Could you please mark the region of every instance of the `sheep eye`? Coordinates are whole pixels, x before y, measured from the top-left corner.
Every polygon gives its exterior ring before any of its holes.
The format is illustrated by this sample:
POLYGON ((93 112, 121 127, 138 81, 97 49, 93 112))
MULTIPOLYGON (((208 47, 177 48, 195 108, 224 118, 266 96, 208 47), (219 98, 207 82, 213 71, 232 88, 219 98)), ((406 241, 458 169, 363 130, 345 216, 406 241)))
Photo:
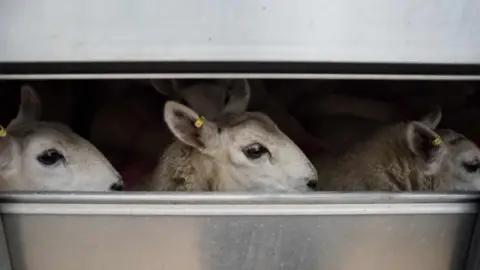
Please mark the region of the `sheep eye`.
POLYGON ((470 173, 474 173, 480 170, 480 162, 479 160, 475 160, 472 162, 464 162, 462 165, 466 171, 470 173))
POLYGON ((258 143, 253 143, 242 149, 242 151, 245 155, 248 158, 254 160, 252 159, 257 159, 264 155, 265 154, 270 153, 268 149, 264 146, 258 143))
POLYGON ((52 148, 53 149, 50 149, 46 150, 39 155, 37 157, 38 162, 45 166, 52 166, 56 165, 61 162, 65 161, 65 157, 57 150, 52 148))

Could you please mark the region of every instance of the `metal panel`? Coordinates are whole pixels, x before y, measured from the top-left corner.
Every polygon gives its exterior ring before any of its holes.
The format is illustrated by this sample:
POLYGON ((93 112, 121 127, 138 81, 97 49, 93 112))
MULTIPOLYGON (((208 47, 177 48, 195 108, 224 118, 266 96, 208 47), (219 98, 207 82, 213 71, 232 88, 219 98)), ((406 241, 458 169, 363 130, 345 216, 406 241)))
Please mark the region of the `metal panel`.
POLYGON ((480 270, 480 217, 480 213, 477 217, 477 219, 473 235, 469 252, 466 270, 480 270))
POLYGON ((1 196, 1 209, 4 219, 13 267, 17 270, 96 269, 186 269, 190 270, 243 269, 329 269, 353 270, 372 269, 451 270, 464 269, 468 249, 477 212, 478 195, 456 194, 340 194, 286 195, 166 194, 136 194, 114 195, 107 194, 53 195, 14 195, 1 196))
POLYGON ((346 62, 473 63, 480 63, 480 1, 474 0, 402 0, 366 0, 362 1, 346 0, 299 0, 294 2, 287 0, 260 0, 234 1, 212 0, 145 0, 141 1, 121 0, 79 0, 3 0, 0 7, 0 62, 48 61, 267 61, 346 62))
POLYGON ((0 270, 12 270, 10 262, 8 246, 7 245, 5 234, 3 226, 2 218, 0 216, 0 270))

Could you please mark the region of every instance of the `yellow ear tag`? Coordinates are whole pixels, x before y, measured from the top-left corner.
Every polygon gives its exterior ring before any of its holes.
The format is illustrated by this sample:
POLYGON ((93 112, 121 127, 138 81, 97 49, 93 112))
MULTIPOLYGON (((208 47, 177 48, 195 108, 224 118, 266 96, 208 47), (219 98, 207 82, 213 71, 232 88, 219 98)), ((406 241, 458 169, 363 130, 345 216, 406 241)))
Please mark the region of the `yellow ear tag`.
POLYGON ((7 135, 7 131, 4 127, 0 125, 0 137, 5 137, 7 135))
POLYGON ((199 119, 196 120, 194 124, 197 128, 199 128, 204 124, 205 120, 206 119, 202 116, 200 116, 199 119))
POLYGON ((440 137, 436 137, 432 142, 432 145, 437 146, 439 146, 441 144, 442 140, 440 137))

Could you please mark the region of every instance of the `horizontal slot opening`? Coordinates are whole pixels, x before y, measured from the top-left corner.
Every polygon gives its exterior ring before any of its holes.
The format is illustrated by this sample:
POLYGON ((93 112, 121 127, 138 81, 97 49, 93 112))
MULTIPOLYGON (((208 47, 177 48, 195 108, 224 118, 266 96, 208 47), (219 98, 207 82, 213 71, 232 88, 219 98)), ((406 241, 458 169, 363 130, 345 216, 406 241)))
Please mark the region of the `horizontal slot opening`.
MULTIPOLYGON (((60 176, 71 177, 79 171, 88 175, 90 166, 76 167, 91 161, 100 174, 110 175, 115 171, 120 174, 128 188, 152 176, 160 166, 162 155, 174 139, 216 162, 218 153, 201 152, 201 144, 192 146, 193 141, 181 137, 184 130, 174 128, 182 122, 167 125, 164 104, 171 99, 182 107, 200 111, 220 132, 209 135, 225 140, 221 131, 227 130, 230 142, 221 141, 224 159, 229 160, 236 151, 242 159, 221 165, 241 168, 247 166, 274 167, 276 162, 285 162, 282 174, 276 177, 287 179, 298 167, 288 165, 296 160, 282 159, 282 156, 302 154, 306 161, 294 163, 301 167, 310 161, 317 170, 317 164, 328 164, 332 170, 339 164, 352 161, 341 161, 345 155, 375 155, 367 149, 357 150, 368 142, 381 151, 372 160, 390 158, 396 168, 383 173, 390 187, 383 189, 370 183, 353 188, 333 185, 320 190, 327 192, 375 191, 380 192, 389 190, 423 192, 436 191, 437 196, 456 196, 471 193, 475 198, 480 179, 480 152, 477 148, 480 132, 472 123, 478 120, 479 83, 475 81, 411 80, 378 80, 232 79, 141 79, 28 80, 0 80, 1 93, 4 104, 0 123, 6 128, 16 116, 30 127, 26 128, 22 124, 8 128, 5 142, 6 170, 21 161, 25 164, 24 177, 34 179, 28 170, 36 170, 43 177, 54 179, 60 176), (268 117, 268 121, 254 119, 242 127, 243 122, 221 123, 225 108, 232 105, 243 108, 233 113, 241 115, 246 111, 257 111, 268 117), (430 175, 423 175, 421 181, 416 174, 431 174, 430 169, 454 179, 452 188, 429 187, 430 175), (39 138, 35 132, 42 129, 38 121, 63 123, 63 127, 53 129, 48 125, 39 138), (394 180, 396 171, 416 170, 408 181, 394 180), (438 135, 443 138, 438 149, 424 143, 438 135), (398 132, 388 135, 376 134, 404 122, 398 132), (409 129, 414 120, 422 124, 418 134, 411 135, 409 129), (389 141, 375 146, 376 137, 380 141, 392 140, 401 144, 387 151, 389 141), (265 164, 258 163, 247 151, 257 151, 260 159, 265 159, 265 164), (71 135, 83 137, 89 142, 80 144, 71 135), (98 149, 100 153, 82 153, 87 148, 98 149), (287 144, 285 139, 274 140, 280 134, 293 142, 287 144), (262 134, 257 139, 248 137, 256 132, 262 134), (232 131, 231 125, 239 125, 240 131, 232 131), (20 108, 22 94, 26 105, 20 108), (245 140, 237 134, 247 134, 245 140), (30 155, 30 161, 21 158, 30 155), (63 133, 60 137, 50 133, 63 133), (72 131, 64 131, 66 125, 72 131), (279 145, 287 145, 283 150, 279 145)), ((241 187, 248 182, 231 183, 235 187, 213 187, 221 182, 199 184, 193 191, 209 190, 237 192, 259 191, 257 183, 241 187)), ((30 183, 40 190, 56 191, 44 183, 30 183)), ((319 182, 333 174, 322 169, 318 174, 319 182)), ((105 66, 84 65, 84 72, 90 67, 109 72, 105 66)), ((63 188, 73 192, 86 190, 67 186, 72 183, 64 183, 63 188)), ((298 191, 298 187, 282 183, 287 191, 298 191)), ((277 191, 273 183, 263 191, 277 191)), ((166 191, 156 187, 148 187, 150 191, 166 191)), ((173 113, 174 121, 185 121, 173 113)), ((391 201, 401 200, 393 193, 391 201)), ((80 71, 79 66, 73 65, 72 70, 80 71)), ((364 179, 362 169, 355 168, 364 179)), ((145 191, 146 187, 141 188, 129 191, 145 191)), ((183 177, 174 181, 186 181, 183 177)), ((246 67, 234 66, 239 70, 246 67)))
POLYGON ((131 78, 140 77, 145 78, 149 76, 170 78, 174 76, 207 78, 212 77, 239 76, 262 78, 262 76, 275 78, 288 77, 292 78, 305 77, 334 78, 338 77, 347 78, 367 78, 384 77, 388 79, 394 78, 442 79, 452 78, 457 79, 479 78, 480 74, 480 65, 472 64, 436 64, 420 63, 410 64, 388 63, 339 63, 327 62, 323 63, 289 62, 194 62, 182 61, 180 62, 58 62, 6 63, 0 63, 0 78, 44 77, 49 78, 61 77, 82 78, 94 77, 106 78, 114 76, 131 78))
MULTIPOLYGON (((275 267, 296 260, 302 269, 330 258, 333 265, 346 261, 346 257, 331 258, 330 253, 347 254, 357 246, 366 252, 355 265, 366 265, 364 259, 379 260, 378 252, 368 253, 382 245, 395 260, 415 261, 412 267, 450 264, 459 269, 465 265, 468 254, 477 248, 475 242, 470 246, 478 212, 480 172, 479 130, 475 127, 480 117, 480 82, 473 80, 417 80, 297 79, 218 79, 153 78, 113 79, 100 72, 105 79, 62 79, 54 74, 51 80, 29 79, 0 81, 0 124, 8 129, 0 134, 0 163, 4 190, 0 194, 0 210, 10 258, 14 267, 45 265, 50 269, 78 264, 74 257, 64 253, 65 262, 55 260, 67 246, 77 249, 91 264, 99 265, 107 258, 121 256, 110 265, 163 265, 179 269, 191 269, 199 265, 221 270, 221 264, 233 267, 241 262, 258 263, 267 262, 275 267), (205 176, 191 192, 165 191, 151 185, 145 185, 163 162, 161 157, 174 140, 179 140, 208 156, 208 160, 197 160, 205 176), (314 174, 311 170, 317 171, 317 185, 322 185, 333 177, 341 182, 347 177, 353 181, 350 186, 328 184, 325 189, 309 186, 314 174), (274 260, 257 253, 290 253, 291 247, 307 250, 274 260), (175 120, 167 126, 165 103, 173 101, 181 109, 170 114, 175 120), (172 244, 188 256, 179 261, 164 247, 172 244), (439 179, 453 184, 450 188, 437 189, 427 185, 439 179), (108 191, 118 180, 121 175, 126 192, 108 191), (356 161, 345 167, 341 160, 351 154, 356 161), (246 246, 255 248, 255 256, 247 259, 246 246), (239 258, 221 254, 224 249, 234 250, 239 258), (191 109, 206 118, 189 119, 191 109), (211 177, 226 167, 221 177, 211 183, 211 177), (232 109, 236 118, 228 118, 224 108, 232 109), (374 181, 384 181, 392 190, 386 190, 374 181), (129 258, 139 250, 146 250, 141 257, 129 258), (412 251, 420 246, 424 251, 421 256, 412 251), (263 114, 247 115, 242 108, 263 114), (207 263, 190 255, 210 258, 207 263), (39 247, 50 239, 57 239, 50 245, 39 247), (63 125, 42 124, 39 120, 63 125), (341 177, 327 172, 336 170, 341 177), (378 148, 375 152, 365 145, 378 148)), ((192 180, 171 178, 177 186, 192 180)), ((170 164, 174 171, 182 167, 170 164)))

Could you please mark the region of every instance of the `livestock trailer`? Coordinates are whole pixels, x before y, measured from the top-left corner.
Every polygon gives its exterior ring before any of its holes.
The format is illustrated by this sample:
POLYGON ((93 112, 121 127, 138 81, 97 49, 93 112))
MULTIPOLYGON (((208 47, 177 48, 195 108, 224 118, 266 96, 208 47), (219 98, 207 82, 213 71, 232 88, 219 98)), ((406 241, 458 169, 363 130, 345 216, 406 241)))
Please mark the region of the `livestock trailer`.
MULTIPOLYGON (((323 1, 304 0, 296 2, 281 0, 236 1, 200 0, 150 1, 106 0, 102 1, 8 0, 1 3, 0 14, 0 80, 60 79, 219 78, 280 79, 453 80, 479 80, 480 73, 480 2, 473 0, 449 1, 445 0, 323 1)), ((0 270, 113 269, 340 269, 480 270, 480 234, 479 211, 480 193, 310 193, 306 194, 148 193, 46 193, 4 193, 0 195, 0 270)))

